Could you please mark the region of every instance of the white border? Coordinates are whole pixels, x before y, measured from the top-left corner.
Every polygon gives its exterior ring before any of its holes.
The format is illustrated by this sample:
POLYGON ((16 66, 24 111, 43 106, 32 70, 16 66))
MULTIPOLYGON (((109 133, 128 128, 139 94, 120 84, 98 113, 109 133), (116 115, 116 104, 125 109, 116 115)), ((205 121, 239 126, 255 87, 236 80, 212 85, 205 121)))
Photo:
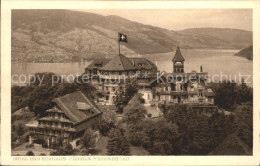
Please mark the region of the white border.
MULTIPOLYGON (((2 36, 1 41, 2 46, 1 73, 1 100, 2 98, 1 106, 2 114, 1 123, 1 164, 8 165, 12 164, 13 165, 63 165, 259 165, 259 113, 260 107, 257 101, 260 97, 259 89, 260 87, 260 63, 260 59, 259 55, 260 51, 259 43, 260 39, 260 27, 259 23, 260 19, 260 14, 259 10, 260 3, 256 0, 247 1, 123 1, 46 1, 6 1, 2 2, 1 26, 2 24, 1 32, 2 36), (92 160, 82 160, 74 161, 72 157, 65 157, 66 161, 61 160, 39 161, 33 161, 29 159, 38 159, 42 157, 24 157, 11 156, 11 129, 10 125, 11 115, 11 94, 10 96, 11 81, 11 9, 196 9, 194 8, 201 9, 235 8, 246 8, 253 9, 253 26, 254 56, 253 69, 254 77, 253 81, 254 93, 254 141, 253 156, 152 156, 148 157, 142 156, 128 156, 126 161, 120 161, 104 160, 113 158, 107 156, 103 157, 91 156, 84 156, 92 160), (28 159, 28 161, 22 161, 23 158, 28 159), (13 159, 21 159, 16 161, 13 159)), ((54 156, 50 156, 51 159, 54 156)))

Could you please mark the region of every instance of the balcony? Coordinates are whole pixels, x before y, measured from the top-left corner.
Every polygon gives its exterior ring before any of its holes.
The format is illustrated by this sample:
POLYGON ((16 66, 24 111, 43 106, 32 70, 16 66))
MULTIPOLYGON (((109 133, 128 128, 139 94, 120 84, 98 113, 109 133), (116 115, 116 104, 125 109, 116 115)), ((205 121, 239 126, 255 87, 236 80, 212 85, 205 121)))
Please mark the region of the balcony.
POLYGON ((199 95, 198 100, 200 103, 204 102, 205 97, 200 96, 199 95))
POLYGON ((155 92, 161 95, 165 95, 180 96, 184 96, 188 95, 188 92, 186 91, 169 91, 159 90, 155 92))
POLYGON ((102 79, 122 79, 133 78, 133 76, 121 75, 100 75, 98 76, 102 79))

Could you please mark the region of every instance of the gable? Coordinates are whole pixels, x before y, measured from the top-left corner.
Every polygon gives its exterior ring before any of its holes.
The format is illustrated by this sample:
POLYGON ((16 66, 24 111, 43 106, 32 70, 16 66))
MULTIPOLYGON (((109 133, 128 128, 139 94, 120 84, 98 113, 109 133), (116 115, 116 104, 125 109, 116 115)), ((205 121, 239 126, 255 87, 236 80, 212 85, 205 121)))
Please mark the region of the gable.
POLYGON ((100 69, 107 71, 119 71, 134 70, 136 69, 135 65, 134 67, 130 60, 123 55, 122 54, 118 54, 115 58, 111 60, 103 67, 100 69))

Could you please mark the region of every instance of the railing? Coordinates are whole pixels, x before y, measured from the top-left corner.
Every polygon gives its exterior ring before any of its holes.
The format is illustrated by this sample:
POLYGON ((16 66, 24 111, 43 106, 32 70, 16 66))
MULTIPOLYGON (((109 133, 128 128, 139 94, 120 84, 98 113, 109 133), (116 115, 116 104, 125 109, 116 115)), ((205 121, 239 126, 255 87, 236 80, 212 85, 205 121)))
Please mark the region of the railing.
POLYGON ((99 75, 100 78, 105 79, 123 79, 132 78, 135 76, 121 75, 99 75))

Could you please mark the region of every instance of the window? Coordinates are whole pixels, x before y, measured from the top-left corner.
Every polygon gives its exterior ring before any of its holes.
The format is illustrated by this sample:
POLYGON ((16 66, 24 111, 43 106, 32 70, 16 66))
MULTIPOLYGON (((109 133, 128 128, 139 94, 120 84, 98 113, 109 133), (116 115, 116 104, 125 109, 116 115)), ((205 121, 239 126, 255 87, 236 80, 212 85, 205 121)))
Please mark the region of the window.
POLYGON ((93 131, 95 129, 95 125, 93 125, 92 127, 93 131))
POLYGON ((79 146, 80 144, 80 140, 76 141, 76 146, 79 146))
POLYGON ((93 74, 97 74, 97 69, 95 67, 93 70, 93 74))
POLYGON ((168 91, 171 91, 171 87, 168 87, 168 91))

